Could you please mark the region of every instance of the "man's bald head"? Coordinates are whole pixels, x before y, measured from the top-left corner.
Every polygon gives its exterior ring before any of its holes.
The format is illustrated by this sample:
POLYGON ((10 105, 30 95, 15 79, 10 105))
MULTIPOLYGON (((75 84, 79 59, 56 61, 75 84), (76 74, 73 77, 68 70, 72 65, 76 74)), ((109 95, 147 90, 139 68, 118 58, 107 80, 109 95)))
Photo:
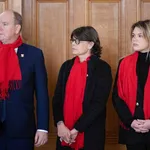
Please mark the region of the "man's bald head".
POLYGON ((0 14, 0 40, 1 42, 6 44, 7 43, 11 43, 15 41, 18 37, 20 33, 22 26, 22 18, 20 14, 12 10, 5 10, 4 12, 0 14))
POLYGON ((12 15, 12 17, 14 20, 14 24, 17 25, 17 24, 21 26, 21 30, 22 28, 22 16, 17 12, 13 10, 6 10, 0 14, 0 16, 4 14, 9 14, 11 17, 12 15))

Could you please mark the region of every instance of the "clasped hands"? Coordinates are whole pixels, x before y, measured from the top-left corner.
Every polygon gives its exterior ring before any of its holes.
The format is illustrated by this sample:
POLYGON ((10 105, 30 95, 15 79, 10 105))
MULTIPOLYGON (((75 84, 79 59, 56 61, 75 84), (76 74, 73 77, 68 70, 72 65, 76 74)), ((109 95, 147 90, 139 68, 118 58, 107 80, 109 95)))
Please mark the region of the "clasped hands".
POLYGON ((65 143, 70 144, 74 143, 76 138, 78 134, 78 131, 75 129, 70 130, 66 127, 64 123, 62 122, 61 124, 57 125, 57 133, 59 138, 60 136, 60 141, 64 141, 65 143))
POLYGON ((144 120, 139 119, 135 120, 131 123, 131 126, 136 132, 143 133, 149 132, 150 128, 150 120, 146 119, 148 120, 144 120))

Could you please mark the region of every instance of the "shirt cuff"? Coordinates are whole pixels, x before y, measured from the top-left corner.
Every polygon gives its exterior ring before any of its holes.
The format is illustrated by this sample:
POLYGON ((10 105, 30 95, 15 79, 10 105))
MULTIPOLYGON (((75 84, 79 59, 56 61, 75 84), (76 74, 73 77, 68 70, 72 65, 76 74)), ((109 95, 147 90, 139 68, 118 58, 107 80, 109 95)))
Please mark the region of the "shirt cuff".
POLYGON ((49 132, 46 130, 41 129, 37 129, 37 131, 39 131, 47 133, 49 132))

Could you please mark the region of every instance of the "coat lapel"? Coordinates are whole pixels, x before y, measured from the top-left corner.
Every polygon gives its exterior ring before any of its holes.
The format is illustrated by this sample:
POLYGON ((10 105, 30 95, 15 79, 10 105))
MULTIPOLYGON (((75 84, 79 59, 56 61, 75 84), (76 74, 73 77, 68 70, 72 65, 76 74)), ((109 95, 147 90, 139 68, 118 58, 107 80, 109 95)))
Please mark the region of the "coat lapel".
POLYGON ((96 83, 95 79, 94 75, 95 77, 95 72, 97 63, 97 59, 100 59, 95 56, 93 54, 88 62, 88 66, 87 70, 88 68, 87 73, 88 71, 86 85, 84 96, 84 102, 83 100, 84 106, 85 106, 89 99, 91 99, 92 94, 91 94, 93 91, 95 87, 95 81, 96 83))
POLYGON ((26 55, 27 57, 27 48, 26 50, 23 43, 18 49, 17 55, 19 60, 20 67, 22 75, 23 75, 24 71, 24 68, 26 64, 27 63, 25 63, 27 59, 26 55))

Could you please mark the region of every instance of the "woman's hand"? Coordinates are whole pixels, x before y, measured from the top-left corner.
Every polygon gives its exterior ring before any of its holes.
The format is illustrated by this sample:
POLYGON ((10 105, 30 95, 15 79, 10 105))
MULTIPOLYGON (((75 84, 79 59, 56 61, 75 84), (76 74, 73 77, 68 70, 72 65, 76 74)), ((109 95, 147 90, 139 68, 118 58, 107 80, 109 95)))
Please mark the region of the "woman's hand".
POLYGON ((150 128, 150 120, 149 119, 143 120, 138 119, 137 121, 141 123, 142 124, 142 128, 149 130, 150 128))
POLYGON ((61 124, 57 124, 57 133, 60 138, 60 140, 62 140, 66 142, 66 143, 70 143, 70 137, 71 133, 69 129, 67 128, 63 122, 59 123, 61 124))
POLYGON ((145 128, 144 124, 144 120, 134 120, 131 124, 131 126, 136 132, 143 133, 149 132, 149 129, 145 128))
POLYGON ((75 140, 78 134, 78 131, 76 129, 72 129, 71 132, 70 140, 70 144, 74 142, 75 142, 75 140))

